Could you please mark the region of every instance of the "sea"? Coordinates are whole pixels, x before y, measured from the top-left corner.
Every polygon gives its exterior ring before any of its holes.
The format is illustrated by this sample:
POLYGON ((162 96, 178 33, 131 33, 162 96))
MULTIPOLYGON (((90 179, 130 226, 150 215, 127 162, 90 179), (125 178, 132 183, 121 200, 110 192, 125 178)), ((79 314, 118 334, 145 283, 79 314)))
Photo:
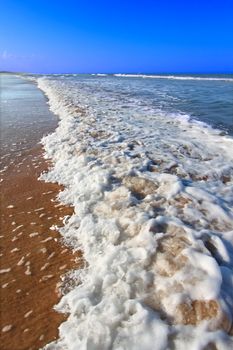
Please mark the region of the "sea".
POLYGON ((68 319, 59 327, 59 340, 47 345, 45 349, 145 350, 180 349, 232 349, 233 287, 233 75, 208 75, 102 74, 86 75, 71 74, 57 75, 28 75, 27 78, 37 84, 47 97, 50 110, 59 117, 59 124, 55 131, 42 139, 46 157, 52 159, 54 165, 48 172, 41 175, 41 179, 63 185, 64 189, 59 195, 59 201, 74 206, 74 214, 64 220, 64 227, 59 230, 65 242, 75 250, 81 249, 86 263, 84 269, 71 271, 69 277, 73 280, 71 290, 61 298, 55 310, 69 314, 68 319))
POLYGON ((122 108, 133 108, 132 104, 135 103, 134 109, 141 104, 150 109, 150 111, 166 113, 168 117, 173 117, 177 114, 177 118, 184 116, 189 119, 203 122, 214 128, 224 131, 233 137, 233 74, 205 75, 175 75, 167 74, 159 75, 108 74, 101 74, 83 75, 74 74, 60 75, 55 76, 58 82, 62 80, 73 85, 78 85, 94 91, 96 96, 113 95, 123 103, 128 104, 122 108))

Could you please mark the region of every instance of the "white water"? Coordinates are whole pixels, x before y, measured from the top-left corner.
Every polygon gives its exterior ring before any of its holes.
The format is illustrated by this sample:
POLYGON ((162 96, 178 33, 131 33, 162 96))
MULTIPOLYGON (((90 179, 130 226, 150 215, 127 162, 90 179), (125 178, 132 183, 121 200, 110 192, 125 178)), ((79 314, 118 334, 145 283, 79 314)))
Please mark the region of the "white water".
POLYGON ((201 77, 187 76, 169 75, 154 75, 136 74, 125 74, 117 73, 119 74, 114 74, 114 76, 119 77, 141 78, 162 79, 183 80, 188 80, 207 81, 224 81, 233 82, 233 78, 221 77, 201 77))
POLYGON ((66 241, 76 249, 82 249, 86 265, 85 269, 73 272, 73 277, 77 282, 77 286, 62 298, 56 309, 62 312, 67 312, 71 315, 59 328, 59 341, 48 345, 45 349, 118 349, 204 349, 214 343, 218 349, 231 349, 233 345, 232 338, 227 335, 232 323, 233 289, 233 212, 232 208, 233 198, 232 184, 233 176, 233 139, 218 133, 205 125, 190 122, 188 116, 174 115, 142 106, 140 101, 131 99, 125 100, 119 96, 71 79, 53 78, 39 78, 38 86, 47 94, 52 111, 60 116, 59 126, 54 133, 43 139, 46 156, 53 159, 55 167, 41 177, 47 181, 58 182, 66 187, 59 200, 74 206, 75 213, 60 231, 66 241), (192 305, 193 301, 216 302, 216 311, 212 317, 204 318, 201 311, 195 310, 196 325, 186 325, 180 305, 192 305))

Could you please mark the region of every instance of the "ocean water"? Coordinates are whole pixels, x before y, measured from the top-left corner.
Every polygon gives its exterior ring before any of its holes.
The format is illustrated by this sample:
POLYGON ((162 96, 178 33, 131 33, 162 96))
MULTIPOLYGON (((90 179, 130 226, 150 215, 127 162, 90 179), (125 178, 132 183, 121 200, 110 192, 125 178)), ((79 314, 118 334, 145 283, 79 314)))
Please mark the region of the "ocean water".
POLYGON ((197 76, 174 76, 170 79, 165 77, 158 79, 158 78, 149 83, 148 80, 141 82, 142 79, 138 78, 138 84, 141 86, 143 93, 148 94, 148 98, 153 99, 155 106, 172 112, 176 111, 182 114, 187 114, 190 118, 202 121, 216 128, 222 129, 227 132, 232 136, 233 132, 233 75, 223 76, 224 75, 216 76, 207 75, 199 77, 197 76), (161 96, 161 92, 163 92, 164 96, 161 96), (158 93, 160 90, 160 96, 158 93))
POLYGON ((160 110, 174 114, 184 115, 193 120, 198 120, 208 124, 213 127, 224 131, 233 137, 233 74, 225 75, 203 75, 199 76, 195 75, 191 76, 185 75, 162 75, 158 76, 152 75, 124 75, 118 74, 114 75, 97 74, 92 76, 84 75, 69 75, 61 76, 61 79, 68 80, 73 83, 78 81, 81 85, 82 81, 87 86, 95 88, 102 89, 102 94, 107 93, 115 93, 117 98, 121 95, 123 99, 133 99, 136 103, 141 103, 154 110, 160 110))
POLYGON ((9 164, 15 162, 16 158, 22 155, 26 151, 32 149, 41 139, 43 135, 55 129, 57 120, 54 116, 48 109, 44 94, 39 90, 35 84, 29 83, 27 79, 7 74, 0 74, 0 130, 1 128, 0 136, 1 146, 0 157, 1 174, 3 174, 9 164))
POLYGON ((74 206, 74 214, 65 220, 65 225, 60 231, 65 241, 76 249, 82 249, 86 267, 82 270, 72 271, 73 286, 56 307, 59 312, 67 312, 71 315, 59 328, 59 341, 48 345, 46 349, 183 349, 207 349, 214 345, 218 349, 231 349, 233 345, 232 333, 233 287, 233 163, 232 112, 233 76, 192 76, 66 75, 30 77, 36 81, 40 89, 47 95, 51 110, 60 117, 60 122, 55 132, 41 139, 48 157, 53 159, 54 167, 40 177, 45 180, 57 182, 64 185, 64 191, 59 194, 59 199, 63 202, 74 206))

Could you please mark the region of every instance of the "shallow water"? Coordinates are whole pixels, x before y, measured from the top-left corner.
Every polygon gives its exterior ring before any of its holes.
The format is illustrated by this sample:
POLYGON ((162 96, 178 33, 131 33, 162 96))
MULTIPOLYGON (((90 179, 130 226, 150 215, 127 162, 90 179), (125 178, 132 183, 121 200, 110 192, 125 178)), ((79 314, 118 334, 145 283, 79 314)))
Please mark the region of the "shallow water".
POLYGON ((48 109, 45 96, 35 85, 24 78, 10 75, 0 75, 1 87, 1 162, 0 191, 1 195, 0 216, 1 241, 0 264, 1 334, 1 348, 5 350, 13 350, 37 349, 57 337, 57 329, 64 317, 53 311, 53 306, 59 299, 58 292, 62 274, 76 265, 72 252, 61 244, 60 236, 55 228, 56 224, 61 227, 63 218, 73 212, 72 208, 65 207, 56 201, 56 196, 61 189, 58 185, 37 181, 40 174, 48 169, 49 163, 44 160, 42 146, 38 144, 42 136, 54 130, 58 120, 48 109))
POLYGON ((90 76, 86 75, 75 75, 57 76, 57 79, 62 79, 71 83, 76 83, 88 85, 91 93, 91 88, 96 93, 101 89, 101 94, 115 94, 118 99, 133 99, 135 104, 140 103, 153 111, 160 110, 174 114, 187 116, 187 117, 207 123, 215 128, 223 130, 233 136, 233 75, 228 75, 216 75, 188 76, 186 75, 180 76, 175 75, 170 78, 165 75, 154 78, 148 78, 153 76, 144 75, 142 76, 116 76, 108 75, 102 76, 94 75, 90 76))
POLYGON ((48 109, 44 95, 38 89, 36 85, 28 82, 25 78, 2 74, 0 76, 1 102, 1 118, 0 122, 1 130, 1 166, 5 166, 23 151, 28 150, 36 145, 41 139, 44 134, 47 134, 55 128, 57 124, 57 120, 54 116, 48 109))
POLYGON ((233 85, 231 80, 210 80, 124 77, 63 75, 38 78, 38 85, 48 96, 51 110, 60 116, 59 125, 55 132, 43 139, 47 157, 54 159, 54 168, 41 177, 46 180, 63 184, 66 189, 58 196, 62 202, 72 204, 75 212, 61 231, 64 239, 76 249, 82 249, 87 264, 85 269, 76 272, 73 277, 77 285, 58 303, 57 310, 70 313, 69 319, 59 329, 60 338, 57 343, 48 345, 47 349, 147 349, 204 349, 214 346, 220 349, 231 349, 233 344, 232 333, 233 286, 232 282, 233 250, 233 138, 220 130, 203 123, 204 109, 209 113, 208 101, 225 101, 221 110, 225 118, 210 117, 212 126, 221 125, 230 134, 228 112, 231 105, 230 94, 233 85), (199 113, 199 121, 184 109, 189 107, 195 116, 199 113), (221 97, 221 88, 225 99, 221 97), (196 105, 196 110, 190 107, 196 105), (204 105, 204 91, 206 96, 204 105))

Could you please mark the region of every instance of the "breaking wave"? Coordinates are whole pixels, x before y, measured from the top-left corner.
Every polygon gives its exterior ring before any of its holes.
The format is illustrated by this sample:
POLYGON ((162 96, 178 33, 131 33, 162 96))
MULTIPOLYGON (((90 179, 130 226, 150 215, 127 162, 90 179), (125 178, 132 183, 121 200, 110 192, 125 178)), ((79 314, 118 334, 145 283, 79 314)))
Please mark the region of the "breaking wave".
POLYGON ((159 79, 163 79, 182 80, 188 80, 207 81, 224 81, 233 82, 233 78, 221 77, 201 77, 187 76, 169 75, 154 75, 136 74, 122 74, 118 73, 120 74, 114 74, 114 76, 119 77, 144 78, 159 79))
POLYGON ((86 268, 72 272, 73 288, 63 296, 56 309, 61 312, 69 313, 69 318, 59 327, 59 340, 47 345, 45 349, 118 349, 157 349, 206 349, 214 345, 219 349, 231 349, 233 345, 232 337, 233 281, 232 269, 233 263, 233 139, 220 134, 206 125, 190 121, 189 117, 176 113, 172 114, 144 106, 140 100, 98 87, 98 82, 56 78, 38 78, 38 85, 48 97, 51 110, 61 118, 56 132, 42 139, 47 157, 53 160, 54 166, 46 173, 41 175, 43 180, 61 183, 66 188, 58 195, 61 202, 74 206, 74 213, 60 230, 66 242, 77 250, 82 249, 86 268))

